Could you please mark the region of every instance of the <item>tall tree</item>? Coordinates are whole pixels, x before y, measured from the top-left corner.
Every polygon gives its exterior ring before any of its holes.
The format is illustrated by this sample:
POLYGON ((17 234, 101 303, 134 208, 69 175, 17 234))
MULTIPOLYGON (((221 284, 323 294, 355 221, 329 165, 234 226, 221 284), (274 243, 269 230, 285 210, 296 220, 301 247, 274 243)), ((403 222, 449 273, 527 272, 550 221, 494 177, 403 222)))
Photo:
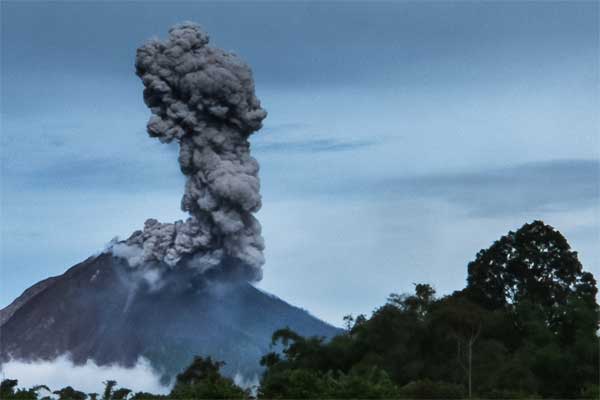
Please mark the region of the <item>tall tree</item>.
POLYGON ((535 221, 525 225, 515 232, 510 232, 498 240, 489 248, 478 253, 475 260, 468 265, 468 281, 467 292, 472 299, 484 306, 491 309, 499 308, 526 300, 550 310, 566 305, 569 297, 573 295, 593 302, 597 292, 596 283, 592 275, 584 271, 575 251, 571 249, 564 236, 557 230, 541 221, 535 221))
POLYGON ((457 363, 464 371, 466 376, 468 392, 468 397, 471 398, 473 393, 473 384, 472 380, 473 372, 473 356, 474 346, 481 334, 484 321, 484 310, 461 295, 446 297, 433 314, 431 320, 432 326, 439 330, 446 330, 446 334, 454 339, 456 343, 457 353, 457 363))
POLYGON ((105 382, 104 381, 105 387, 104 392, 102 398, 102 400, 111 400, 112 396, 113 390, 117 383, 115 380, 109 380, 105 382))

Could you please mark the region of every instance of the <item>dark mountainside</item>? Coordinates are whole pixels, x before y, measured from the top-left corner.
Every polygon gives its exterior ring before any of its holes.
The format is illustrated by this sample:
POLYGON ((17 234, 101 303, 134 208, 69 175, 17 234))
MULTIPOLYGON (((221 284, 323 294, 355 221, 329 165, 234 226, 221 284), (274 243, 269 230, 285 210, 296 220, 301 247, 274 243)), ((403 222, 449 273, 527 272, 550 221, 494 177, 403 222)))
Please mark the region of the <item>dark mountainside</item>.
POLYGON ((2 316, 8 315, 7 320, 0 326, 1 354, 3 361, 10 357, 28 359, 51 359, 66 352, 70 353, 77 364, 91 359, 100 365, 114 363, 132 367, 140 355, 148 358, 156 369, 171 377, 186 367, 195 355, 209 355, 216 359, 225 361, 224 373, 232 375, 238 372, 248 377, 260 372, 259 360, 261 356, 270 351, 270 338, 275 330, 287 326, 304 335, 332 336, 339 333, 338 329, 321 321, 299 308, 293 306, 246 283, 231 284, 211 282, 209 286, 196 282, 193 288, 181 288, 182 281, 154 291, 129 276, 131 270, 125 262, 108 254, 101 254, 72 267, 61 276, 42 281, 26 291, 17 302, 2 311, 2 316))
POLYGON ((2 326, 20 307, 28 302, 32 298, 52 284, 55 281, 57 277, 50 277, 39 282, 35 284, 27 289, 17 298, 7 306, 0 310, 0 326, 2 326))

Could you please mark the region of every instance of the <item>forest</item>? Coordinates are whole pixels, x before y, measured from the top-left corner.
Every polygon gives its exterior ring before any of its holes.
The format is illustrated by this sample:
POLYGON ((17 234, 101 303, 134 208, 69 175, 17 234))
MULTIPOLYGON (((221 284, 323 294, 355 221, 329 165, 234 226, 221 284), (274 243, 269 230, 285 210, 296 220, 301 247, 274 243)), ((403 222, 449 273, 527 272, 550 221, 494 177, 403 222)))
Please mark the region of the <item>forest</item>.
MULTIPOLYGON (((402 399, 599 398, 599 313, 596 282, 592 273, 584 271, 577 254, 559 231, 540 221, 534 221, 502 237, 486 249, 480 251, 468 265, 466 288, 439 297, 431 284, 415 284, 413 293, 392 295, 370 315, 345 316, 345 332, 329 340, 319 337, 303 337, 285 327, 272 334, 273 350, 260 360, 264 370, 258 388, 239 388, 231 379, 220 374, 221 362, 207 357, 196 357, 191 365, 179 375, 169 395, 134 392, 111 381, 105 382, 104 394, 85 393, 69 386, 52 392, 55 398, 63 400, 222 399, 229 398, 300 399, 395 398, 402 399)), ((17 380, 5 379, 0 386, 0 399, 43 399, 51 390, 43 385, 27 389, 18 387, 17 380)))

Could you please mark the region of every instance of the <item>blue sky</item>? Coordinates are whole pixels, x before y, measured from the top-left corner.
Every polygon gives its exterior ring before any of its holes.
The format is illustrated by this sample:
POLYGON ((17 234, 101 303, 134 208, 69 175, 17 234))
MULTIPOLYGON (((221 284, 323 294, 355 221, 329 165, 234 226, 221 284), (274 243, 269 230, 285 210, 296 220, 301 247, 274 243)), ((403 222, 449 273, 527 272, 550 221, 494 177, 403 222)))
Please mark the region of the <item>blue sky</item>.
POLYGON ((144 133, 149 113, 142 101, 142 86, 132 67, 136 48, 151 36, 165 37, 169 26, 184 19, 198 22, 210 33, 212 44, 236 52, 253 67, 258 95, 269 114, 264 129, 251 138, 253 154, 260 162, 264 205, 259 214, 267 246, 263 280, 259 286, 339 326, 345 313, 369 313, 392 292, 410 291, 414 282, 430 282, 442 294, 464 287, 468 261, 502 235, 539 218, 563 231, 587 269, 600 276, 599 157, 599 2, 481 2, 295 3, 59 2, 5 2, 1 2, 1 75, 2 159, 0 307, 5 305, 36 281, 58 273, 100 250, 114 236, 126 237, 151 216, 167 222, 184 216, 178 207, 183 188, 174 147, 160 144, 144 133))

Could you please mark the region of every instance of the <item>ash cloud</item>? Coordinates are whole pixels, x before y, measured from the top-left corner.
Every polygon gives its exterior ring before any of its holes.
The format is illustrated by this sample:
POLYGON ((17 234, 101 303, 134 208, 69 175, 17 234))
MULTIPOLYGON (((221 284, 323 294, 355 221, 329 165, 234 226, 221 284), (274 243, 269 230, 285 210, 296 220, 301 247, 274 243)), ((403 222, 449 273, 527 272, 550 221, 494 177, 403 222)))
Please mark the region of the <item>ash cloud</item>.
POLYGON ((262 121, 267 115, 256 96, 251 68, 234 54, 209 46, 209 37, 197 24, 186 22, 170 28, 168 40, 152 40, 138 48, 135 65, 137 74, 144 84, 144 99, 152 114, 147 125, 148 134, 164 143, 177 142, 179 146, 179 166, 187 181, 180 207, 191 215, 187 220, 164 224, 152 218, 146 221, 143 230, 134 232, 127 240, 115 243, 110 247, 113 255, 127 259, 132 268, 155 263, 172 267, 184 265, 200 274, 224 265, 233 266, 240 271, 236 273, 251 281, 261 280, 264 244, 259 221, 253 215, 261 206, 258 162, 250 154, 249 136, 262 127, 262 121))

